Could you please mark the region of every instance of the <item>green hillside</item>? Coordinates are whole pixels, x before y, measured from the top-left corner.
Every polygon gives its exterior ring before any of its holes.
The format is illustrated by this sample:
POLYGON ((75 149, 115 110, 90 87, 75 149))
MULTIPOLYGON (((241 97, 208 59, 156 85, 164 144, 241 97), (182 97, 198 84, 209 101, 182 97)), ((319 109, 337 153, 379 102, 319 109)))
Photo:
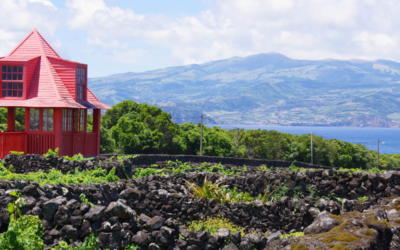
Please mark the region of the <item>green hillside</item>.
POLYGON ((196 65, 174 67, 139 73, 128 73, 99 78, 89 79, 89 87, 104 102, 111 105, 127 99, 159 106, 166 110, 173 110, 182 118, 205 113, 221 124, 246 124, 301 125, 310 124, 344 126, 398 127, 400 123, 400 63, 386 60, 369 61, 357 60, 342 61, 336 60, 294 60, 280 54, 271 53, 251 56, 242 58, 238 57, 196 65))

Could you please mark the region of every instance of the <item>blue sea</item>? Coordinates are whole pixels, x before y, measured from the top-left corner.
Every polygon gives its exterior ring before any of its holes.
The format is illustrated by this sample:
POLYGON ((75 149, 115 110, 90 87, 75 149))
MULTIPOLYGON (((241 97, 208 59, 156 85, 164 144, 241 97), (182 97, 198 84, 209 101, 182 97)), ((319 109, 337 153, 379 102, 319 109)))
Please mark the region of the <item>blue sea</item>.
POLYGON ((400 154, 400 128, 378 128, 366 127, 362 128, 358 127, 329 127, 307 126, 274 126, 252 125, 220 125, 221 128, 227 129, 238 128, 251 129, 274 130, 281 132, 293 134, 311 134, 311 130, 314 135, 322 136, 327 139, 337 139, 352 143, 360 143, 366 145, 368 149, 377 150, 377 141, 380 140, 380 154, 400 154))

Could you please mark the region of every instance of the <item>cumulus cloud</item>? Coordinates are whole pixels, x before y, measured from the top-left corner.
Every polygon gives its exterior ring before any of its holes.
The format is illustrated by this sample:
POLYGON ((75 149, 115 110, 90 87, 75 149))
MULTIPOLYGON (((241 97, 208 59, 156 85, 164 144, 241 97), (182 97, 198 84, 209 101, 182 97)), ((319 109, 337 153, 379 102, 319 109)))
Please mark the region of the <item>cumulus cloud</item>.
POLYGON ((37 28, 42 35, 48 38, 54 47, 58 47, 61 45, 58 39, 53 35, 56 29, 58 24, 57 9, 50 0, 1 0, 0 3, 0 56, 7 55, 33 28, 37 28))
POLYGON ((230 0, 207 1, 209 9, 200 13, 196 16, 170 17, 163 15, 144 15, 136 13, 132 10, 106 5, 103 0, 67 0, 70 15, 69 26, 73 29, 87 30, 87 43, 111 50, 117 55, 129 50, 128 45, 138 40, 142 40, 151 45, 169 50, 171 57, 184 64, 197 63, 237 56, 244 56, 257 53, 278 52, 294 58, 314 59, 331 58, 349 58, 353 57, 370 59, 387 58, 400 61, 399 32, 400 17, 397 13, 400 8, 400 1, 358 0, 230 0))
POLYGON ((158 58, 155 51, 161 51, 160 60, 181 64, 199 63, 237 56, 245 56, 258 53, 275 52, 281 53, 293 58, 310 59, 336 58, 341 59, 357 58, 368 59, 384 58, 400 61, 400 33, 398 29, 400 22, 400 2, 392 0, 383 1, 375 0, 203 0, 208 9, 193 16, 174 17, 170 16, 138 13, 133 9, 109 5, 118 1, 90 0, 65 0, 66 12, 69 16, 64 16, 64 10, 57 9, 50 0, 0 0, 0 7, 0 49, 0 55, 6 54, 34 27, 38 28, 54 47, 61 45, 54 33, 61 26, 66 23, 72 32, 63 31, 71 34, 78 30, 80 38, 83 33, 89 50, 106 55, 112 60, 126 64, 141 62, 143 58, 150 56, 158 58))

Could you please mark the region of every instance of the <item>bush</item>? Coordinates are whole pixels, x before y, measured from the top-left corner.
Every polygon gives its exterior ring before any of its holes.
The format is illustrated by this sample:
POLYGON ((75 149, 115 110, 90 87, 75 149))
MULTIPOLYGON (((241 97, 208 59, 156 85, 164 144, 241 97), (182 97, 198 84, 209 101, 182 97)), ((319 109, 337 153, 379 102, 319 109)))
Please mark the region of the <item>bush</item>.
POLYGON ((45 246, 42 239, 44 235, 43 233, 44 231, 41 221, 38 216, 24 215, 19 218, 15 221, 13 214, 10 218, 10 223, 6 232, 2 235, 0 235, 0 249, 5 250, 13 250, 17 249, 22 250, 43 250, 45 246))
POLYGON ((20 174, 12 173, 12 170, 7 170, 0 161, 0 179, 7 180, 16 179, 23 180, 27 180, 41 184, 39 185, 48 184, 57 184, 62 183, 67 184, 86 184, 106 182, 114 182, 119 180, 119 177, 115 175, 115 167, 107 174, 107 169, 98 168, 94 170, 87 170, 79 171, 77 168, 73 174, 69 173, 63 174, 60 170, 51 169, 48 173, 42 172, 44 171, 33 172, 26 174, 20 174))

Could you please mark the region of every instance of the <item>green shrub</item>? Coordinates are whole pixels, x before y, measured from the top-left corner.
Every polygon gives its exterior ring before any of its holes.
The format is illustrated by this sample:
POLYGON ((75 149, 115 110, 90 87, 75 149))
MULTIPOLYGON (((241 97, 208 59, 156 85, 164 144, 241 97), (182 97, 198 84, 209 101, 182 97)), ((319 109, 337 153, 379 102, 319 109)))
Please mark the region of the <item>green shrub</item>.
POLYGON ((0 235, 0 249, 5 250, 43 250, 45 246, 43 242, 44 230, 41 221, 38 216, 27 215, 23 215, 15 221, 14 216, 10 216, 10 223, 7 230, 4 234, 0 235))
POLYGON ((57 148, 53 151, 52 149, 49 149, 47 153, 43 155, 43 156, 47 158, 48 157, 59 157, 59 148, 57 148))
POLYGON ((299 168, 300 167, 296 167, 292 162, 291 165, 289 167, 293 172, 297 172, 299 168))
POLYGON ((103 169, 99 167, 94 170, 87 170, 79 171, 76 168, 73 174, 69 172, 65 174, 58 170, 52 169, 47 173, 43 172, 44 171, 33 172, 26 174, 17 174, 10 171, 5 168, 0 161, 0 179, 7 180, 16 179, 23 180, 27 180, 41 184, 39 185, 48 184, 57 184, 62 183, 67 184, 86 184, 106 182, 114 182, 119 180, 118 176, 115 175, 115 167, 107 174, 107 170, 103 169))
POLYGON ((13 155, 24 155, 24 152, 15 151, 11 151, 9 152, 13 155))
POLYGON ((77 154, 76 154, 71 157, 67 156, 63 156, 64 159, 71 161, 80 161, 78 162, 85 160, 91 160, 95 159, 93 157, 89 158, 85 158, 81 153, 77 154))
POLYGON ((92 207, 96 206, 92 203, 88 201, 90 200, 87 199, 85 194, 83 192, 79 197, 81 202, 83 203, 87 203, 88 204, 92 207))
POLYGON ((229 229, 232 233, 241 232, 241 236, 246 236, 244 232, 245 228, 236 225, 227 219, 222 216, 218 216, 220 217, 214 218, 207 217, 207 219, 200 220, 196 221, 192 221, 191 223, 187 229, 190 231, 207 231, 211 233, 212 234, 216 234, 220 228, 225 228, 229 229))
POLYGON ((280 236, 280 240, 281 239, 292 237, 302 237, 304 236, 304 232, 294 232, 296 233, 285 234, 280 236))
POLYGON ((13 202, 15 203, 9 203, 8 205, 8 209, 7 209, 9 213, 14 214, 14 219, 16 219, 21 216, 21 214, 20 207, 21 209, 24 205, 25 207, 25 200, 22 196, 22 194, 18 192, 18 193, 15 191, 13 191, 9 194, 15 197, 18 197, 18 199, 13 202))
MULTIPOLYGON (((98 238, 97 236, 96 238, 92 232, 89 237, 85 238, 84 242, 82 244, 75 248, 70 247, 65 241, 62 241, 57 247, 50 249, 53 250, 99 250, 99 248, 97 244, 98 238)), ((124 249, 129 250, 137 250, 138 248, 138 246, 134 244, 133 244, 124 249)))
POLYGON ((134 177, 139 178, 141 178, 145 176, 155 175, 160 174, 162 175, 163 169, 146 168, 136 168, 136 171, 134 177))
POLYGON ((84 242, 82 244, 75 248, 70 247, 65 241, 62 241, 57 247, 50 249, 53 250, 94 250, 98 250, 99 248, 97 244, 98 238, 93 235, 95 234, 91 233, 89 237, 85 238, 84 242))

